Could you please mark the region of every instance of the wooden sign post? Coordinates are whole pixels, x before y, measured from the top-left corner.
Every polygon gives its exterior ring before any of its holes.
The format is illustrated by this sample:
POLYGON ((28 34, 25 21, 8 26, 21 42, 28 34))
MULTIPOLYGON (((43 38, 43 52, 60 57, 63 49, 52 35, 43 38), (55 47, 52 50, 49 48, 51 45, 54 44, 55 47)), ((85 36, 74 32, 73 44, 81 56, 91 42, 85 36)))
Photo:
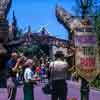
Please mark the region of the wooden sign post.
POLYGON ((74 41, 76 49, 75 60, 75 64, 77 68, 79 75, 81 76, 89 82, 93 81, 94 79, 97 75, 98 74, 97 70, 96 66, 97 68, 97 63, 96 59, 97 55, 97 41, 96 34, 94 30, 93 25, 87 23, 85 26, 86 21, 85 23, 85 20, 84 22, 83 24, 82 22, 80 26, 75 28, 74 41))

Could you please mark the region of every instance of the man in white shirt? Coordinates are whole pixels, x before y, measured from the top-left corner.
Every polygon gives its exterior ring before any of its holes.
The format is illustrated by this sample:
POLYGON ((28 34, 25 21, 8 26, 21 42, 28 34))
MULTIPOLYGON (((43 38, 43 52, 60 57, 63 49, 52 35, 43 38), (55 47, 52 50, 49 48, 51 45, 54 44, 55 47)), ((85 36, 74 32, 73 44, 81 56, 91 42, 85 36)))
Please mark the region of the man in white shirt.
POLYGON ((57 51, 55 55, 55 59, 56 57, 55 61, 51 62, 49 67, 50 75, 50 80, 52 80, 52 85, 53 89, 52 100, 58 100, 59 97, 59 100, 66 100, 67 94, 67 89, 66 85, 67 87, 66 82, 67 72, 68 66, 67 62, 64 61, 64 53, 63 55, 62 51, 57 51))
POLYGON ((67 71, 68 66, 67 62, 63 61, 62 61, 59 59, 57 59, 57 60, 50 63, 50 67, 49 67, 51 71, 51 74, 53 74, 52 78, 51 76, 52 80, 61 80, 59 79, 63 80, 62 79, 65 80, 66 80, 67 75, 66 71, 67 71))
POLYGON ((34 98, 33 91, 34 93, 33 88, 34 88, 33 85, 34 82, 33 77, 33 70, 32 72, 33 65, 33 61, 30 59, 28 59, 25 64, 26 67, 24 73, 24 82, 25 80, 24 85, 24 100, 34 100, 34 98))
POLYGON ((33 78, 33 73, 31 69, 30 68, 26 68, 24 74, 24 79, 27 84, 30 80, 34 79, 33 78))

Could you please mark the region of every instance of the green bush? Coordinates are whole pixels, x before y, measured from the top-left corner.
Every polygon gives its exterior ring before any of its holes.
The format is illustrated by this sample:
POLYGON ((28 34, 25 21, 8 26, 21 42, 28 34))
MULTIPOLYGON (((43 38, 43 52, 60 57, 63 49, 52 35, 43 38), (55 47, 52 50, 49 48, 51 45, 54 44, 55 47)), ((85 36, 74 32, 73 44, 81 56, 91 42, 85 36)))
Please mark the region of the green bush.
POLYGON ((100 76, 97 76, 96 78, 91 84, 92 87, 100 89, 100 76))

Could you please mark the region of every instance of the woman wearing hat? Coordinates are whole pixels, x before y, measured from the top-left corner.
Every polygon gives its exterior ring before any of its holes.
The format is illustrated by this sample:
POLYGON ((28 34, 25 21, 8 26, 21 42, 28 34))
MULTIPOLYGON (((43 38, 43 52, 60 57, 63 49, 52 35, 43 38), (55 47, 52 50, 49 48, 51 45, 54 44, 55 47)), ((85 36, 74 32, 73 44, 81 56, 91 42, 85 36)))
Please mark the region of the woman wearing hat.
POLYGON ((55 61, 53 61, 51 62, 49 67, 50 75, 50 80, 52 80, 52 85, 53 91, 52 96, 52 100, 58 100, 59 97, 59 100, 66 100, 67 94, 66 79, 68 66, 67 62, 64 61, 64 53, 63 55, 62 51, 57 51, 55 55, 55 61))

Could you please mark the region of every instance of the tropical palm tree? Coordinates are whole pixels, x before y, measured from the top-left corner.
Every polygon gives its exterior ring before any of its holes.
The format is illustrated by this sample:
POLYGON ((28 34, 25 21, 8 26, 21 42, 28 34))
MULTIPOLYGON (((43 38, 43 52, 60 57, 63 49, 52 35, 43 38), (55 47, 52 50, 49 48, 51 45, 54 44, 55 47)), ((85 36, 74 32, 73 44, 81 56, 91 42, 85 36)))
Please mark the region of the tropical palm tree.
POLYGON ((79 16, 82 16, 82 19, 86 18, 87 16, 90 16, 90 13, 91 13, 93 6, 95 0, 75 0, 76 1, 76 6, 74 8, 76 10, 75 13, 78 13, 79 16), (77 11, 77 12, 76 12, 77 11))

